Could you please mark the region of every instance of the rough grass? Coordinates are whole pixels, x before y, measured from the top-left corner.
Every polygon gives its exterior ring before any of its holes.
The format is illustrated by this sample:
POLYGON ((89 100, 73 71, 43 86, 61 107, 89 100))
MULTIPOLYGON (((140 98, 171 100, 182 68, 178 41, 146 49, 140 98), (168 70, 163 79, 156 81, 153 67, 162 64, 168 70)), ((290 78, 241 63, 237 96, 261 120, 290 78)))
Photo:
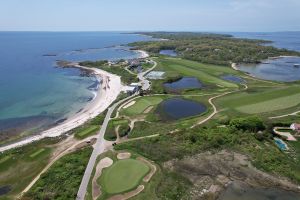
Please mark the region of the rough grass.
POLYGON ((16 195, 18 195, 30 182, 47 164, 52 150, 50 147, 45 147, 52 143, 48 138, 47 140, 43 140, 27 145, 23 147, 14 149, 0 154, 0 187, 8 185, 13 189, 5 195, 0 196, 0 199, 16 199, 16 195))
POLYGON ((142 114, 149 106, 153 106, 159 104, 162 100, 163 102, 163 98, 158 96, 153 96, 149 97, 143 97, 138 99, 135 104, 123 110, 124 113, 128 115, 135 115, 142 114))
POLYGON ((54 163, 46 173, 44 173, 32 188, 25 196, 24 199, 36 199, 34 200, 51 199, 61 200, 70 199, 75 199, 78 189, 92 150, 92 148, 87 148, 65 156, 60 159, 54 163))
POLYGON ((125 160, 120 160, 115 163, 109 168, 105 170, 103 174, 100 178, 100 183, 105 191, 110 194, 116 194, 124 192, 129 191, 137 187, 142 179, 148 172, 150 170, 148 166, 142 162, 137 160, 131 159, 127 159, 125 160))

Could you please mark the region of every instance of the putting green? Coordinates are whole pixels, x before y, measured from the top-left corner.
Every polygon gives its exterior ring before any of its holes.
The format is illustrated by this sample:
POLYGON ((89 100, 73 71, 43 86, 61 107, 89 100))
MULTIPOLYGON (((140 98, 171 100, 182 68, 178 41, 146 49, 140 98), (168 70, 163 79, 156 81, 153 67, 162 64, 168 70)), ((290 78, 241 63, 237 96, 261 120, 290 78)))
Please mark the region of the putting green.
POLYGON ((109 168, 104 170, 103 174, 100 178, 100 183, 102 187, 105 191, 106 192, 110 194, 116 194, 124 192, 129 191, 136 188, 139 184, 142 178, 147 174, 150 169, 149 166, 142 162, 137 160, 131 159, 128 159, 124 160, 120 160, 116 162, 109 168))

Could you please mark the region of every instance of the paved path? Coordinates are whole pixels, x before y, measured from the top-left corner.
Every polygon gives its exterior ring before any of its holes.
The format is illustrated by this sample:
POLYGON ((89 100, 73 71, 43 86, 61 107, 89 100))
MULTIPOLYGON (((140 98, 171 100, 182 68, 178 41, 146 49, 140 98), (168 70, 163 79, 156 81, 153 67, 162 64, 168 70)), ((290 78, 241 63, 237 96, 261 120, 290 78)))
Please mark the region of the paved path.
POLYGON ((299 112, 300 114, 300 111, 297 111, 295 112, 283 115, 271 117, 268 118, 271 119, 275 119, 282 118, 290 116, 294 116, 298 114, 299 112))
MULTIPOLYGON (((97 141, 95 145, 95 147, 93 151, 87 166, 83 177, 78 191, 76 199, 79 200, 84 200, 87 189, 88 184, 94 167, 96 162, 97 157, 105 151, 105 144, 104 135, 105 133, 112 114, 115 109, 121 104, 129 100, 138 94, 134 95, 126 98, 116 103, 112 106, 109 108, 99 133, 97 136, 97 141)), ((154 66, 146 71, 138 74, 139 79, 142 84, 142 89, 147 91, 150 87, 150 83, 144 76, 149 72, 154 69, 157 65, 156 61, 152 61, 154 64, 154 66)))
POLYGON ((97 136, 97 141, 95 145, 95 147, 90 158, 87 166, 82 180, 77 194, 77 200, 84 200, 85 195, 87 190, 87 188, 93 169, 96 162, 97 157, 105 151, 105 144, 104 135, 105 133, 112 114, 115 108, 122 103, 133 97, 131 96, 130 96, 116 103, 112 106, 109 108, 99 133, 97 136))

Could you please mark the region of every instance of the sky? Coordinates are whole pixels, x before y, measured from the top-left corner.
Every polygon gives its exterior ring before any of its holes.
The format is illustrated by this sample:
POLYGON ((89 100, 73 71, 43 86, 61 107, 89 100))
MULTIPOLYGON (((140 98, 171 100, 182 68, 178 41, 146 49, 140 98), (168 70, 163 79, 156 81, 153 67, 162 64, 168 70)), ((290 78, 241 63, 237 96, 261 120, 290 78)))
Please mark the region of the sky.
POLYGON ((294 31, 300 31, 300 0, 0 0, 0 31, 209 31, 222 32, 233 31, 249 32, 294 31))

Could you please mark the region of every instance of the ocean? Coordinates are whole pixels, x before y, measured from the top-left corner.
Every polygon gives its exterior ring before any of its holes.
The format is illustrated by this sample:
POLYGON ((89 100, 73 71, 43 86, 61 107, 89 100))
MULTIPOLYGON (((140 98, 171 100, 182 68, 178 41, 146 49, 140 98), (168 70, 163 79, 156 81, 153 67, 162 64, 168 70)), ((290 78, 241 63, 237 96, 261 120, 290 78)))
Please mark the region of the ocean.
POLYGON ((139 56, 137 52, 129 51, 128 47, 122 45, 137 41, 149 40, 149 37, 131 34, 126 34, 114 32, 0 32, 0 139, 3 141, 13 136, 26 136, 36 132, 44 130, 56 123, 67 118, 82 109, 94 96, 92 91, 95 86, 97 81, 95 77, 83 76, 79 69, 63 69, 56 66, 56 60, 63 60, 74 61, 97 60, 105 59, 112 60, 134 58, 139 56))
POLYGON ((279 48, 283 48, 296 51, 300 51, 300 32, 296 31, 292 32, 233 32, 227 33, 234 36, 235 37, 239 38, 258 39, 272 41, 272 43, 266 45, 271 45, 276 47, 279 48))

